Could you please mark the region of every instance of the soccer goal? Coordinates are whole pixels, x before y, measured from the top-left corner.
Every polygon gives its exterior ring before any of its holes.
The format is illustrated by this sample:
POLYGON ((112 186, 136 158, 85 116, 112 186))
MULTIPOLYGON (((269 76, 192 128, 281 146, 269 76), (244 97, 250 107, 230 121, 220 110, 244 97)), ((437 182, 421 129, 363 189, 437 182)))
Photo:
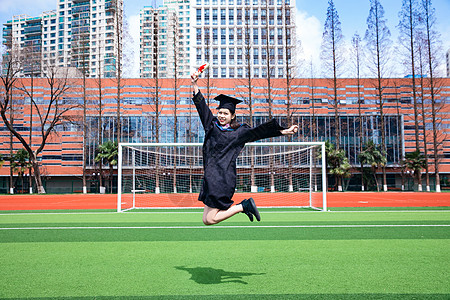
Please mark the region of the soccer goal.
MULTIPOLYGON (((325 148, 324 143, 318 142, 257 142, 247 144, 237 158, 237 177, 236 188, 233 200, 237 203, 251 196, 259 207, 308 207, 320 210, 327 210, 325 148)), ((118 153, 118 193, 117 208, 118 212, 134 209, 157 208, 184 208, 203 207, 203 203, 197 200, 202 185, 203 169, 202 144, 198 143, 120 143, 118 153)))

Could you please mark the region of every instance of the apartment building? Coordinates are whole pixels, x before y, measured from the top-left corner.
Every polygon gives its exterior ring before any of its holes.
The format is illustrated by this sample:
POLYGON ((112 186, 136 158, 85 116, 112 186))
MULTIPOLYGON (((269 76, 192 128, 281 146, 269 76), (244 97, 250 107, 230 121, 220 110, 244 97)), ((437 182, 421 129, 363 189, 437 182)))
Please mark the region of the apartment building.
POLYGON ((293 50, 295 46, 295 28, 294 19, 295 1, 285 0, 193 0, 192 6, 193 20, 192 48, 196 66, 206 61, 211 63, 212 78, 237 78, 246 77, 246 73, 255 78, 271 76, 273 78, 279 78, 286 77, 286 68, 291 69, 295 64, 293 50))
POLYGON ((122 52, 122 30, 123 0, 57 0, 57 6, 54 11, 46 12, 37 17, 31 17, 24 15, 15 16, 3 26, 3 43, 6 47, 4 62, 9 62, 9 58, 20 59, 22 66, 21 76, 28 76, 32 74, 38 77, 50 67, 67 68, 75 68, 85 73, 87 77, 115 77, 119 69, 120 56, 122 52))
POLYGON ((140 11, 140 78, 176 78, 187 78, 191 74, 189 49, 190 39, 189 17, 184 17, 184 15, 189 15, 189 1, 175 1, 159 8, 145 7, 140 11))
POLYGON ((209 72, 211 78, 241 78, 249 75, 255 78, 264 78, 270 73, 271 78, 282 78, 287 76, 287 70, 291 71, 290 76, 294 73, 295 59, 295 24, 294 19, 295 1, 283 0, 172 0, 164 2, 163 6, 156 8, 147 7, 141 10, 141 62, 140 71, 141 77, 152 77, 149 72, 158 64, 158 77, 174 77, 174 65, 169 63, 171 59, 177 62, 177 76, 188 78, 197 66, 209 61, 211 67, 209 72), (174 59, 173 49, 178 49, 178 58, 174 59), (177 39, 175 48, 168 45, 174 45, 175 36, 177 39))

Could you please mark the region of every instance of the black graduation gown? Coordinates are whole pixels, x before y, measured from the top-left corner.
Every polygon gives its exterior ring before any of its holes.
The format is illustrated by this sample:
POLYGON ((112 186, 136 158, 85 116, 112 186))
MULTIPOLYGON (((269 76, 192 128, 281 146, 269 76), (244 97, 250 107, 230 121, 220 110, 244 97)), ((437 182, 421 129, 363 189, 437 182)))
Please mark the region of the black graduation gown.
POLYGON ((218 120, 213 115, 206 103, 202 94, 199 92, 192 97, 205 131, 205 137, 203 147, 203 161, 204 175, 201 190, 198 200, 203 202, 207 206, 224 210, 228 209, 233 203, 231 199, 234 195, 236 184, 236 160, 245 143, 267 138, 274 137, 282 135, 280 130, 284 129, 273 119, 270 121, 253 128, 245 124, 234 130, 230 129, 226 130, 222 129, 218 126, 218 120))

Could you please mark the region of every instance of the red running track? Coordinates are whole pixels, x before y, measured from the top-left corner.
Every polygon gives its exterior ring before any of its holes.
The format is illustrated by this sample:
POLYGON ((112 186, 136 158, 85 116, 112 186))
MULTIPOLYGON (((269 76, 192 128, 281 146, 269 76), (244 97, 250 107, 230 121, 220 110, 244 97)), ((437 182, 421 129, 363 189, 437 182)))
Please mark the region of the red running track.
MULTIPOLYGON (((328 203, 328 207, 435 207, 450 206, 450 193, 404 192, 334 192, 327 194, 328 203)), ((117 194, 85 194, 41 195, 34 194, 32 195, 4 195, 0 196, 0 211, 13 210, 59 210, 82 209, 116 209, 117 205, 117 194)), ((174 195, 160 194, 158 195, 152 195, 154 202, 160 207, 203 207, 202 203, 196 200, 197 195, 193 194, 184 194, 174 195)), ((240 193, 238 198, 244 198, 253 196, 258 206, 273 206, 273 200, 276 196, 276 205, 280 206, 293 205, 279 200, 284 198, 281 192, 273 194, 267 193, 255 195, 240 193)))

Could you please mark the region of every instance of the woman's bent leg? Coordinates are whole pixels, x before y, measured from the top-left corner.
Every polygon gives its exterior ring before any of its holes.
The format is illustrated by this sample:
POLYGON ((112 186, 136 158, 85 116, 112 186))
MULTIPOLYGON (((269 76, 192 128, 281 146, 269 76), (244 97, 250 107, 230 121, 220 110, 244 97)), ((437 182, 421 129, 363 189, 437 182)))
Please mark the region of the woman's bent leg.
POLYGON ((234 215, 243 211, 243 208, 241 204, 236 204, 238 205, 231 206, 229 209, 225 210, 220 210, 216 208, 212 208, 205 205, 204 209, 203 218, 203 223, 206 225, 213 225, 225 220, 229 218, 234 215))

